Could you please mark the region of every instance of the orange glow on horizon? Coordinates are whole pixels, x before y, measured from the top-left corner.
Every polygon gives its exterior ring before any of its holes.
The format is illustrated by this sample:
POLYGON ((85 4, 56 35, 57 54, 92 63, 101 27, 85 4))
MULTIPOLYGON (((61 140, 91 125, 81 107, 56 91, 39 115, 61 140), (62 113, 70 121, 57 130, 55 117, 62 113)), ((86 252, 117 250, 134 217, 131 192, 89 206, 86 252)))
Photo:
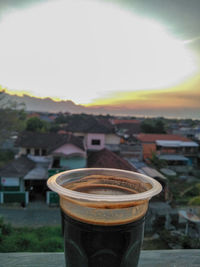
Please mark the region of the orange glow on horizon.
MULTIPOLYGON (((105 107, 108 109, 130 109, 134 110, 147 109, 157 110, 158 109, 183 108, 199 108, 200 98, 200 92, 199 88, 200 84, 200 76, 197 76, 178 86, 169 88, 164 90, 146 90, 142 91, 122 92, 118 92, 112 95, 111 94, 105 99, 97 99, 93 102, 87 105, 82 104, 82 106, 94 108, 100 108, 105 107)), ((25 95, 32 97, 36 97, 42 99, 49 98, 56 102, 63 101, 67 101, 59 98, 53 98, 48 96, 44 97, 39 97, 31 92, 25 91, 19 91, 11 90, 6 88, 0 87, 0 91, 4 91, 11 95, 16 95, 22 97, 25 95)))
POLYGON ((168 88, 168 89, 136 91, 132 92, 119 92, 112 95, 105 99, 98 99, 92 103, 84 106, 91 107, 101 107, 105 106, 126 108, 137 109, 149 108, 154 109, 187 107, 199 107, 200 97, 199 84, 200 86, 200 77, 197 76, 191 79, 186 82, 175 87, 168 88))

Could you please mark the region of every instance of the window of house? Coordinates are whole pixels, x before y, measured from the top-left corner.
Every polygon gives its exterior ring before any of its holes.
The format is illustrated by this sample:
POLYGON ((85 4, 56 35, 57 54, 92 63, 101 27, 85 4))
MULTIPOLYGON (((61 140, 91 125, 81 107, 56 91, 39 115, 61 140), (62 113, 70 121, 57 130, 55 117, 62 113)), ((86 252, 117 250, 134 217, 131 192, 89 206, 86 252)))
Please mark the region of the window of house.
POLYGON ((42 149, 42 156, 48 155, 47 154, 47 153, 46 149, 42 149))
POLYGON ((35 156, 39 156, 40 154, 40 150, 39 149, 35 149, 35 156))
POLYGON ((30 154, 30 148, 28 148, 27 147, 26 152, 27 155, 30 154))
POLYGON ((60 159, 58 158, 54 158, 52 166, 52 168, 60 168, 60 159))
POLYGON ((185 147, 185 153, 189 153, 193 152, 193 148, 191 147, 185 147))
POLYGON ((100 145, 101 144, 101 140, 97 139, 92 139, 92 140, 91 144, 94 145, 100 145))

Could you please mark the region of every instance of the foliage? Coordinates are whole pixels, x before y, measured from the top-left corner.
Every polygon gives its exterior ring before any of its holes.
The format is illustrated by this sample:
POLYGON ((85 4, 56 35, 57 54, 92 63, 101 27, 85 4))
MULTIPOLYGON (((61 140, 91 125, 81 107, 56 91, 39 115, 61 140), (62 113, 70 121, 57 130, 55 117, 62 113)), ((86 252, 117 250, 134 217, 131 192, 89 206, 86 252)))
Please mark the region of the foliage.
POLYGON ((4 142, 7 139, 16 131, 20 131, 24 129, 24 127, 26 115, 24 111, 24 104, 19 104, 13 101, 8 100, 4 91, 2 89, 0 92, 0 143, 4 142))
POLYGON ((155 231, 157 231, 161 230, 165 228, 165 223, 166 219, 165 215, 161 216, 157 216, 153 224, 153 227, 155 231))
POLYGON ((26 227, 18 228, 14 228, 9 224, 4 223, 3 219, 0 217, 0 252, 63 252, 64 248, 63 245, 63 240, 61 232, 61 227, 48 227, 30 228, 26 227))
POLYGON ((200 206, 200 196, 196 196, 190 199, 188 204, 191 205, 195 205, 200 206))
POLYGON ((169 249, 169 247, 168 247, 167 243, 160 239, 153 240, 149 240, 144 238, 144 240, 142 246, 142 250, 162 250, 169 249))
POLYGON ((152 133, 162 134, 166 133, 165 124, 163 120, 164 119, 159 118, 157 119, 145 119, 141 124, 141 128, 142 132, 146 133, 150 133, 154 134, 152 133))
POLYGON ((1 236, 10 234, 12 232, 12 228, 10 224, 5 224, 3 219, 4 218, 0 217, 0 232, 1 236))
POLYGON ((0 148, 0 167, 1 167, 7 162, 10 160, 12 160, 14 157, 14 152, 10 150, 1 150, 0 148))
POLYGON ((173 196, 172 199, 173 204, 178 205, 186 205, 190 204, 190 200, 195 197, 200 195, 200 183, 195 182, 189 183, 186 181, 182 180, 181 181, 179 177, 171 177, 170 179, 169 186, 169 190, 173 196))
MULTIPOLYGON (((110 114, 102 115, 104 114, 100 114, 95 116, 100 119, 110 119, 114 118, 114 116, 110 114)), ((133 117, 133 116, 129 118, 128 119, 136 119, 136 117, 133 117)), ((126 118, 125 116, 125 119, 127 119, 127 116, 126 118)))
POLYGON ((95 118, 95 116, 83 113, 79 114, 71 114, 71 115, 60 113, 55 120, 55 123, 60 124, 65 124, 74 123, 72 124, 80 123, 81 120, 83 123, 87 123, 88 119, 95 118))
POLYGON ((62 124, 67 122, 68 120, 68 115, 61 113, 59 113, 55 120, 55 123, 58 124, 62 124))
POLYGON ((196 183, 198 184, 195 184, 189 187, 185 190, 183 192, 182 191, 180 195, 183 196, 193 197, 198 196, 200 195, 200 183, 196 183))
POLYGON ((195 238, 192 238, 181 233, 176 231, 171 231, 171 232, 165 229, 165 230, 160 231, 159 234, 162 240, 166 242, 169 246, 169 247, 173 248, 175 246, 179 245, 181 248, 186 249, 199 249, 200 247, 200 240, 195 238))
POLYGON ((51 132, 57 133, 60 129, 60 127, 58 123, 51 123, 49 130, 51 132))
POLYGON ((27 131, 38 132, 47 132, 49 128, 49 123, 46 122, 37 117, 33 117, 29 119, 28 119, 26 123, 26 129, 27 131))
POLYGON ((159 169, 167 167, 167 162, 165 160, 159 159, 159 158, 155 152, 152 152, 152 154, 151 158, 149 158, 150 163, 156 168, 159 169))

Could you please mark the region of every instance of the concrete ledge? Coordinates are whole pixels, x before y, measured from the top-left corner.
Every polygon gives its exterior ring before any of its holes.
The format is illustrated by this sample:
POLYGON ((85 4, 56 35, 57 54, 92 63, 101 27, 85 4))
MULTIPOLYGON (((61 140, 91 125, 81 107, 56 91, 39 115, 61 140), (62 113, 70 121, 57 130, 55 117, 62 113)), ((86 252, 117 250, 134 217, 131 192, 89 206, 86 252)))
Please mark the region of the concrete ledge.
MULTIPOLYGON (((200 250, 156 250, 154 251, 142 251, 141 253, 139 265, 138 267, 164 267, 162 266, 169 267, 200 267, 200 250)), ((0 266, 3 267, 59 267, 65 267, 64 253, 0 253, 0 266)))

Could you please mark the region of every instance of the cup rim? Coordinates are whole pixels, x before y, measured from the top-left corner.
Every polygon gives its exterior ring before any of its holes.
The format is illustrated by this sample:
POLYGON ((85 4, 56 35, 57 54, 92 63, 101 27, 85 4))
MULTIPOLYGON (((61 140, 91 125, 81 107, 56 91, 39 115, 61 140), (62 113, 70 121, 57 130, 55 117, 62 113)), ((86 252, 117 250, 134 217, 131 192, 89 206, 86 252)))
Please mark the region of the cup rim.
POLYGON ((83 168, 81 169, 75 169, 61 172, 54 175, 50 177, 47 181, 47 186, 53 191, 57 193, 62 196, 65 196, 70 198, 88 201, 107 202, 114 202, 137 201, 149 199, 158 194, 162 191, 162 187, 160 183, 153 178, 150 177, 136 172, 119 169, 105 168, 83 168), (126 173, 130 179, 131 175, 132 175, 133 180, 135 178, 151 184, 152 188, 144 192, 135 194, 121 195, 108 195, 98 194, 98 195, 80 192, 75 191, 65 188, 57 182, 58 178, 62 178, 64 176, 80 172, 85 172, 89 173, 94 174, 94 172, 99 172, 102 171, 114 172, 119 174, 119 176, 123 174, 125 178, 126 173))

